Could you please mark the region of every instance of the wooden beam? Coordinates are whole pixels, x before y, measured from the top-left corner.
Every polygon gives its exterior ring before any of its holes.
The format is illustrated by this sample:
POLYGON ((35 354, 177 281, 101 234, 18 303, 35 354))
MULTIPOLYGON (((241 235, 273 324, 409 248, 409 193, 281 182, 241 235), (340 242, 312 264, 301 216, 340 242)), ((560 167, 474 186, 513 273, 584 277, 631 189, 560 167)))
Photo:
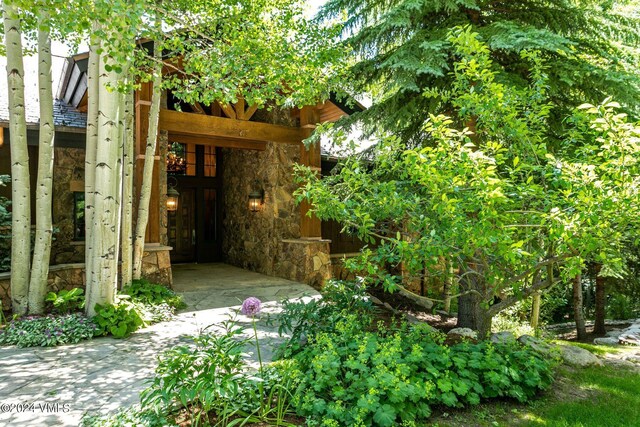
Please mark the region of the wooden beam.
POLYGON ((214 116, 218 117, 222 116, 222 113, 220 104, 217 102, 213 102, 211 105, 211 115, 214 116))
MULTIPOLYGON (((135 179, 136 197, 140 196, 144 165, 144 156, 149 125, 149 114, 151 102, 152 90, 152 83, 142 83, 141 87, 135 94, 135 131, 136 145, 135 150, 136 158, 135 167, 135 179)), ((149 204, 149 216, 145 239, 146 243, 160 243, 160 203, 159 172, 159 160, 154 160, 153 178, 151 192, 151 198, 149 204)))
POLYGON ((235 109, 237 119, 242 120, 246 120, 245 117, 245 101, 243 97, 242 96, 238 96, 238 100, 234 106, 234 111, 235 109))
MULTIPOLYGON (((301 238, 312 239, 322 239, 321 222, 315 215, 307 216, 311 207, 308 202, 304 201, 300 205, 301 219, 300 228, 301 234, 301 238)), ((301 144, 300 151, 300 163, 304 165, 309 166, 320 174, 321 166, 321 150, 319 142, 307 148, 304 144, 301 144)), ((308 138, 312 133, 318 122, 318 111, 313 107, 304 107, 300 112, 300 123, 302 134, 302 139, 308 138)))
POLYGON ((222 102, 218 104, 220 105, 222 110, 227 117, 231 119, 235 119, 237 118, 236 113, 232 106, 230 104, 222 102))
POLYGON ((215 137, 223 139, 235 139, 257 141, 269 141, 273 142, 300 145, 304 137, 302 129, 258 122, 244 121, 218 117, 173 111, 162 109, 160 113, 160 119, 159 128, 173 133, 207 137, 215 137))
POLYGON ((188 135, 172 132, 169 135, 169 141, 172 142, 190 143, 199 145, 221 147, 226 148, 243 149, 263 151, 266 149, 266 142, 262 141, 257 141, 227 138, 207 137, 188 135))
POLYGON ((201 114, 206 114, 202 106, 199 102, 195 102, 192 106, 194 111, 194 113, 201 114))
POLYGON ((244 118, 244 120, 250 120, 251 118, 257 110, 259 105, 255 104, 251 106, 245 111, 244 118))

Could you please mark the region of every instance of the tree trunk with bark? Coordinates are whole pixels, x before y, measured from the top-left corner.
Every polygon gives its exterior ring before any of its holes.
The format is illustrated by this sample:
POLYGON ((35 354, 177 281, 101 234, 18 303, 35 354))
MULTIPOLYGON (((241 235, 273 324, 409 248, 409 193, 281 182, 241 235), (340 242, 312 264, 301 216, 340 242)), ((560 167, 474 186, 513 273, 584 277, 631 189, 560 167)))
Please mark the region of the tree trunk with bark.
POLYGON ((532 297, 532 307, 531 320, 530 322, 532 329, 537 330, 539 326, 539 321, 541 301, 541 292, 535 292, 532 297))
POLYGON ((3 2, 4 35, 6 48, 7 66, 8 95, 11 167, 12 200, 11 283, 10 282, 13 314, 24 315, 28 309, 29 279, 31 248, 31 218, 30 195, 29 163, 25 109, 24 84, 24 72, 21 33, 21 25, 16 6, 3 2))
POLYGON ((443 286, 443 309, 446 313, 450 313, 451 308, 452 292, 452 286, 454 278, 453 270, 450 265, 450 262, 446 261, 445 264, 446 272, 444 281, 443 286))
POLYGON ((162 72, 162 46, 157 40, 154 44, 154 57, 156 61, 156 66, 154 72, 153 88, 151 104, 149 115, 149 127, 147 137, 143 170, 143 174, 137 217, 133 258, 133 279, 140 279, 142 275, 142 261, 149 215, 149 205, 151 194, 153 176, 153 172, 158 135, 158 128, 161 94, 162 72))
POLYGON ((120 143, 122 136, 119 125, 121 112, 120 94, 107 87, 116 88, 119 76, 113 71, 106 71, 104 57, 100 62, 99 72, 98 125, 98 141, 95 166, 95 182, 93 227, 91 233, 91 237, 93 241, 90 260, 92 275, 87 287, 91 289, 86 302, 86 311, 89 316, 95 315, 95 304, 113 303, 117 286, 118 270, 117 248, 119 235, 118 222, 118 207, 117 202, 119 180, 117 174, 120 143))
POLYGON ((53 228, 52 221, 52 193, 54 150, 54 134, 53 103, 51 43, 49 28, 49 14, 41 9, 38 19, 38 73, 40 118, 39 133, 39 148, 38 171, 36 194, 36 227, 34 251, 29 290, 29 312, 33 314, 43 314, 45 307, 53 228))
POLYGON ((461 294, 458 298, 458 318, 457 327, 465 328, 469 328, 478 332, 478 338, 483 339, 489 335, 491 329, 492 316, 489 314, 487 309, 483 307, 483 295, 485 295, 485 291, 482 279, 478 274, 467 271, 465 275, 460 280, 460 288, 461 294))
POLYGON ((606 278, 600 275, 602 267, 601 263, 596 264, 594 269, 595 279, 595 316, 594 333, 598 335, 606 335, 605 319, 606 299, 606 278))
POLYGON ((576 325, 577 336, 578 340, 582 340, 586 338, 587 334, 586 332, 585 319, 583 309, 582 279, 581 274, 579 274, 573 278, 573 296, 574 318, 576 325))
POLYGON ((121 238, 122 246, 121 263, 122 284, 125 286, 131 283, 133 278, 133 181, 134 153, 134 118, 133 120, 134 107, 133 92, 126 93, 125 107, 124 166, 122 205, 122 234, 121 238))
MULTIPOLYGON (((94 212, 95 188, 96 156, 98 141, 98 118, 99 88, 100 83, 99 78, 100 56, 98 52, 100 46, 98 41, 94 37, 90 46, 87 75, 88 79, 88 99, 86 145, 85 154, 85 276, 86 288, 85 297, 86 301, 92 300, 93 281, 96 280, 92 266, 94 244, 93 233, 93 216, 94 212)), ((94 24, 94 30, 98 29, 94 24)), ((87 304, 86 309, 90 310, 87 304)))

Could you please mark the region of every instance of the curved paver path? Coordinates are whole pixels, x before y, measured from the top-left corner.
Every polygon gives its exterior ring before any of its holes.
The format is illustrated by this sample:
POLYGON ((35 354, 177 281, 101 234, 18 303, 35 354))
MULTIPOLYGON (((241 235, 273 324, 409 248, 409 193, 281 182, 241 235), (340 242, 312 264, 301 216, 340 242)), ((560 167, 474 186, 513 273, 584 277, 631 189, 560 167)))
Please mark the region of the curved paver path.
MULTIPOLYGON (((196 334, 204 327, 227 319, 230 313, 235 313, 244 297, 255 296, 265 302, 265 313, 276 313, 279 309, 277 302, 286 297, 297 298, 318 293, 306 285, 250 272, 222 264, 174 266, 175 289, 184 295, 188 308, 171 321, 160 323, 136 332, 129 339, 121 340, 105 337, 76 344, 50 348, 0 348, 0 406, 0 410, 12 404, 30 404, 21 411, 0 412, 0 426, 77 426, 84 413, 109 413, 138 402, 139 393, 152 376, 159 354, 176 344, 189 342, 188 336, 196 334)), ((279 340, 276 327, 267 326, 264 315, 258 323, 258 328, 263 358, 270 358, 272 348, 279 340)), ((250 319, 239 315, 238 323, 246 325, 246 334, 253 336, 250 319)))

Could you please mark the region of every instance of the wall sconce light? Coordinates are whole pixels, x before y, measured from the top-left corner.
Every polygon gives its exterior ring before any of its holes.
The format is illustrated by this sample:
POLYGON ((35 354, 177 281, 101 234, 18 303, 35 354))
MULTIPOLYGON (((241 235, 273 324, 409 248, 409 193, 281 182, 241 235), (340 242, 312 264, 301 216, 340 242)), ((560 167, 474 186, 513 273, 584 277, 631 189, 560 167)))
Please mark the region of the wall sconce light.
POLYGON ((261 208, 264 203, 264 190, 253 190, 249 195, 249 210, 252 212, 258 212, 261 208))
POLYGON ((177 211, 179 202, 179 198, 180 194, 175 188, 177 184, 175 177, 171 177, 176 183, 168 183, 169 187, 167 193, 167 197, 166 206, 168 211, 173 212, 177 211))

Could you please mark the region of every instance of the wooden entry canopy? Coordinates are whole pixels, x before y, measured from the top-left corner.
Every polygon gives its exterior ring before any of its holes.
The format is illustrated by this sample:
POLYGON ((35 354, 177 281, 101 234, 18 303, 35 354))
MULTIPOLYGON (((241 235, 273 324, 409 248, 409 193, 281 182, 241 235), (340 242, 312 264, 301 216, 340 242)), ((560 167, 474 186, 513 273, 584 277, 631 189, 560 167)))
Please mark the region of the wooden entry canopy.
MULTIPOLYGON (((160 112, 159 129, 167 131, 172 134, 213 138, 221 142, 216 146, 223 146, 221 141, 228 140, 233 141, 238 140, 246 142, 242 148, 247 148, 246 141, 255 142, 272 142, 290 144, 300 144, 305 137, 304 129, 243 120, 192 113, 187 113, 163 109, 160 112)), ((232 144, 228 144, 229 147, 234 148, 232 144)))
MULTIPOLYGON (((206 145, 242 149, 265 150, 266 142, 299 145, 301 154, 300 162, 320 172, 321 160, 321 151, 318 143, 308 148, 301 142, 309 137, 319 119, 315 107, 305 107, 300 111, 301 127, 291 127, 259 122, 253 122, 248 120, 252 112, 250 107, 243 119, 229 118, 161 109, 158 126, 159 130, 166 131, 173 136, 179 136, 183 141, 206 145)), ((147 82, 136 94, 136 137, 138 182, 140 183, 148 125, 148 115, 151 98, 151 85, 147 82)), ((149 221, 147 232, 147 243, 160 243, 160 213, 159 164, 160 158, 156 155, 149 221)), ((321 225, 317 217, 308 217, 309 205, 305 201, 301 206, 301 239, 321 239, 321 225)))

